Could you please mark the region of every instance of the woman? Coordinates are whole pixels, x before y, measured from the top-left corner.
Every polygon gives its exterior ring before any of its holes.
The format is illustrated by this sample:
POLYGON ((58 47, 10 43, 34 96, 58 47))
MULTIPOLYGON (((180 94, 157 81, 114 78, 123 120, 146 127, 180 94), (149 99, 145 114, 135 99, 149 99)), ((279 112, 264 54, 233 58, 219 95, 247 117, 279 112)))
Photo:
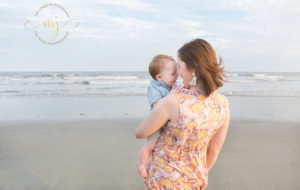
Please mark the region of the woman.
POLYGON ((215 91, 223 85, 224 75, 221 65, 221 58, 219 64, 214 50, 210 44, 204 40, 200 39, 196 39, 186 44, 178 50, 178 74, 182 77, 185 90, 169 94, 158 102, 156 106, 144 121, 140 124, 136 130, 136 138, 145 138, 158 130, 168 121, 167 127, 164 127, 161 135, 152 154, 147 166, 148 177, 143 178, 147 189, 193 189, 202 190, 206 188, 208 180, 208 173, 214 164, 224 143, 228 129, 230 117, 228 100, 225 96, 215 91))

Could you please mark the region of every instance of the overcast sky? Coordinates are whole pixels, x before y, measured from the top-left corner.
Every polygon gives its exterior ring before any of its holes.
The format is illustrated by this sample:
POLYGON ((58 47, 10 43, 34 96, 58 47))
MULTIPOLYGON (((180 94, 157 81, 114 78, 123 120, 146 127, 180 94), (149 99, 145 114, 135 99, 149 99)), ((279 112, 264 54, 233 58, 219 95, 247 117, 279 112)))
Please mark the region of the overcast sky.
POLYGON ((0 0, 0 71, 146 71, 150 60, 155 55, 161 53, 176 56, 178 50, 184 43, 196 38, 202 38, 210 42, 216 50, 217 54, 223 58, 225 69, 230 72, 239 71, 254 71, 258 72, 275 71, 300 71, 300 0, 294 0, 173 0, 150 1, 134 0, 66 0, 44 1, 30 0, 0 0), (25 30, 24 25, 25 21, 32 19, 36 11, 47 2, 60 4, 74 18, 79 19, 80 23, 78 28, 70 31, 69 35, 62 43, 55 45, 45 45, 37 39, 33 31, 25 30))

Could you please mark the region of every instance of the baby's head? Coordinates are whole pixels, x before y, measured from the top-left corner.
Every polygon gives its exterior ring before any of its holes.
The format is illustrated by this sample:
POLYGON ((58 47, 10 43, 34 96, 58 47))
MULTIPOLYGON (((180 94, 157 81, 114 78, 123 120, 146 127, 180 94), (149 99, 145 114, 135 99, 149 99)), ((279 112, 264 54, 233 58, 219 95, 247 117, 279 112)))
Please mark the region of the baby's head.
POLYGON ((174 84, 177 79, 178 76, 177 71, 177 66, 175 61, 172 57, 165 55, 156 55, 152 60, 149 65, 149 72, 153 79, 156 80, 164 82, 170 89, 174 84))

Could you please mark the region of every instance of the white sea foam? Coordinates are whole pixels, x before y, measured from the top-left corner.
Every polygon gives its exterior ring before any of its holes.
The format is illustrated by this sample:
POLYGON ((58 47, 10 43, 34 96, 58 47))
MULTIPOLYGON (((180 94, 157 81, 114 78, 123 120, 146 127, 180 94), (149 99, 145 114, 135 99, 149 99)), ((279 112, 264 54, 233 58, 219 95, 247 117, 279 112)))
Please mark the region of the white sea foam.
MULTIPOLYGON (((98 96, 115 96, 146 95, 148 85, 151 79, 150 75, 146 72, 0 72, 0 97, 21 96, 98 96)), ((300 73, 244 73, 227 73, 228 78, 223 87, 218 90, 226 95, 241 96, 300 96, 300 73)), ((177 84, 180 80, 180 77, 177 81, 177 84)))
POLYGON ((272 81, 280 80, 284 79, 284 76, 283 75, 271 74, 273 75, 267 74, 253 74, 253 78, 257 80, 261 80, 272 81))

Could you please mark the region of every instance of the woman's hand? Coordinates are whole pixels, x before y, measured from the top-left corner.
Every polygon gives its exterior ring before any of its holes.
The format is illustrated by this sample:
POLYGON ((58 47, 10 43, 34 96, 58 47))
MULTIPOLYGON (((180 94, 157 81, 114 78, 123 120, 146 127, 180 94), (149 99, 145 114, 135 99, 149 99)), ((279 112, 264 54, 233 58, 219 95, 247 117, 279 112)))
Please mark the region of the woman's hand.
POLYGON ((175 94, 180 93, 184 90, 183 86, 180 85, 176 87, 177 86, 173 85, 171 91, 169 92, 175 94))

